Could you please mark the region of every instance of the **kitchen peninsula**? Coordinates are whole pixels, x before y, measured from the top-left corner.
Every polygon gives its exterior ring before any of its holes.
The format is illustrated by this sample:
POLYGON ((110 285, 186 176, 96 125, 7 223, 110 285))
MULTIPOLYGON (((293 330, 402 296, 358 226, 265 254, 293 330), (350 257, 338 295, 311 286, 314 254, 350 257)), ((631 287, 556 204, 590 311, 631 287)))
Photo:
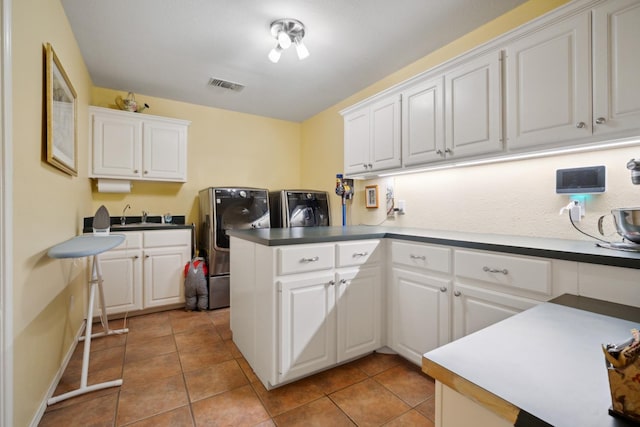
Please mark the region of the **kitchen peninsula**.
MULTIPOLYGON (((248 230, 231 230, 231 325, 234 341, 265 386, 273 388, 387 346, 414 363, 423 364, 422 355, 431 351, 438 352, 465 339, 472 340, 475 332, 493 325, 504 319, 514 322, 560 306, 549 302, 567 293, 640 307, 640 296, 637 287, 640 282, 640 254, 597 247, 595 242, 533 237, 371 226, 248 230)), ((517 352, 527 369, 545 369, 527 361, 530 354, 517 352)), ((602 373, 606 383, 603 360, 602 373)), ((602 353, 597 346, 597 358, 602 353)))

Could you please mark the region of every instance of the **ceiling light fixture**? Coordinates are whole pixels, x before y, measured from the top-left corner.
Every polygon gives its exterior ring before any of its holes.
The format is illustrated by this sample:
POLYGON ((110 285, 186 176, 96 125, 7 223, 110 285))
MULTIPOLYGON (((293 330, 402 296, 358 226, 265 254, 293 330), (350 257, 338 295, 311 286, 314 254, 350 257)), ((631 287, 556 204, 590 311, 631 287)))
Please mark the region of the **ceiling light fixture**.
POLYGON ((287 49, 293 44, 295 44, 298 57, 301 61, 309 56, 309 52, 303 42, 303 39, 305 35, 305 27, 300 21, 293 19, 280 19, 271 23, 270 31, 273 37, 277 40, 277 44, 270 52, 268 56, 269 60, 274 63, 278 62, 281 56, 282 51, 287 49))

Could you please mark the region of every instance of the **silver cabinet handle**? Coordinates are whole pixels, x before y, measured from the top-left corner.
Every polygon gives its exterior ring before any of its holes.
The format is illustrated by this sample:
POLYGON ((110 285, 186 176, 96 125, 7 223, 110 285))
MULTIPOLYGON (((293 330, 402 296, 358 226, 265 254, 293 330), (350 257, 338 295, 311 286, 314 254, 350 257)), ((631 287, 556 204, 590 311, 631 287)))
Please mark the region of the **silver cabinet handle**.
POLYGON ((341 279, 340 282, 340 284, 347 284, 348 282, 347 280, 343 279, 341 279))
POLYGON ((363 163, 363 166, 366 170, 368 167, 369 166, 365 163, 363 163))
POLYGON ((417 260, 419 259, 420 260, 426 261, 426 256, 422 255, 418 255, 410 254, 410 259, 417 260))
POLYGON ((369 163, 368 166, 369 168, 373 168, 373 167, 372 163, 369 163))
POLYGON ((150 258, 150 255, 145 255, 145 258, 150 258))
POLYGON ((452 150, 450 148, 446 148, 445 151, 445 153, 449 154, 453 154, 452 150))
POLYGON ((607 121, 606 120, 604 117, 600 117, 596 119, 595 123, 598 124, 603 124, 607 121))
POLYGON ((368 252, 355 252, 357 253, 353 253, 352 257, 354 258, 359 257, 363 257, 368 255, 368 252))
POLYGON ((136 168, 133 172, 137 174, 139 172, 136 168))
POLYGON ((137 255, 133 256, 133 259, 138 259, 139 257, 140 256, 137 255))
POLYGON ((440 288, 440 291, 444 293, 445 292, 447 291, 447 288, 443 286, 440 288))
POLYGON ((509 274, 507 269, 497 269, 484 266, 483 269, 484 272, 495 273, 501 273, 505 275, 509 274))
POLYGON ((300 261, 300 262, 305 263, 315 262, 319 261, 319 257, 317 256, 310 258, 302 258, 300 261))
POLYGON ((461 292, 456 290, 455 292, 454 290, 454 296, 458 297, 461 296, 461 292))
POLYGON ((437 151, 436 149, 436 154, 442 156, 444 155, 443 151, 439 149, 437 151))
POLYGON ((334 286, 335 285, 335 281, 334 280, 330 280, 332 281, 329 281, 329 285, 334 286))
POLYGON ((148 172, 149 171, 145 170, 144 169, 143 174, 148 174, 148 172))
POLYGON ((576 127, 579 129, 585 128, 586 127, 586 123, 584 122, 580 122, 576 124, 576 127))

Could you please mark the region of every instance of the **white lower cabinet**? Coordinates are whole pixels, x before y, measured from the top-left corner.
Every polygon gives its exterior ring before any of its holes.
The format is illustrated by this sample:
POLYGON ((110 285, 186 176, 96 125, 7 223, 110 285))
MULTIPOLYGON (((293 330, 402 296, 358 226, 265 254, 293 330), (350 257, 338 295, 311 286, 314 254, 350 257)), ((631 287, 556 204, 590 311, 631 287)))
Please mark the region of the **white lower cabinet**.
POLYGON ((539 301, 475 287, 456 284, 454 292, 453 305, 453 340, 457 339, 477 331, 537 305, 539 301))
POLYGON ((333 272, 329 272, 302 279, 280 280, 278 284, 280 295, 279 331, 280 339, 279 351, 280 355, 280 363, 278 375, 280 381, 287 381, 335 364, 336 359, 335 281, 333 272))
POLYGON ((231 237, 231 249, 240 248, 255 259, 255 274, 235 274, 236 270, 246 269, 246 265, 237 257, 232 257, 231 270, 232 329, 234 341, 264 385, 268 389, 371 352, 382 346, 382 288, 384 243, 379 240, 353 241, 338 243, 297 245, 268 247, 231 237), (234 309, 243 314, 242 318, 233 314, 234 309))
POLYGON ((337 362, 343 362, 373 351, 381 347, 382 314, 382 293, 381 270, 379 266, 369 268, 349 269, 345 271, 340 271, 336 274, 337 300, 336 312, 337 316, 337 362))
POLYGON ((477 331, 565 292, 577 293, 577 275, 574 263, 534 257, 475 250, 459 249, 447 246, 399 241, 390 241, 392 266, 389 278, 389 346, 405 358, 420 365, 423 354, 439 346, 477 331))
POLYGON ((389 320, 389 334, 388 345, 395 351, 407 359, 419 365, 423 354, 450 341, 450 296, 452 284, 452 251, 449 247, 398 241, 390 241, 392 266, 390 277, 390 286, 388 310, 389 320))
POLYGON ((390 311, 393 317, 390 347, 404 357, 416 364, 421 364, 423 354, 450 341, 450 305, 449 300, 451 281, 394 267, 391 296, 393 307, 390 311))
MULTIPOLYGON (((116 313, 124 313, 142 309, 142 262, 141 233, 127 233, 125 242, 118 247, 99 255, 103 281, 103 292, 106 311, 108 315, 116 313)), ((101 310, 98 297, 95 301, 94 313, 99 314, 101 310)))
POLYGON ((583 263, 578 263, 578 277, 579 295, 611 302, 633 306, 640 307, 640 269, 634 269, 583 263))
MULTIPOLYGON (((108 315, 129 312, 174 304, 184 303, 184 267, 191 257, 191 229, 175 230, 117 232, 126 236, 125 241, 119 246, 100 255, 105 306, 108 315)), ((100 314, 99 304, 96 300, 95 313, 100 314)))

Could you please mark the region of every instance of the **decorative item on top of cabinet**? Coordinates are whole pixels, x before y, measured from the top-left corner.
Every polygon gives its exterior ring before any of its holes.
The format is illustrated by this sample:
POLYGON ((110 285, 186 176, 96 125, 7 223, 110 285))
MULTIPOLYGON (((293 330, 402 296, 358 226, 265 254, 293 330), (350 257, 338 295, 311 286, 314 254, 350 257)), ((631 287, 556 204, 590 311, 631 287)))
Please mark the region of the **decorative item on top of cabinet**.
POLYGON ((344 119, 344 165, 346 174, 369 174, 373 172, 400 167, 401 163, 401 125, 400 121, 401 113, 401 100, 399 94, 394 94, 369 105, 363 106, 355 110, 343 111, 344 119))
POLYGON ((187 132, 189 121, 154 116, 98 107, 89 107, 92 138, 90 153, 90 177, 95 178, 129 179, 136 180, 187 182, 187 132))

